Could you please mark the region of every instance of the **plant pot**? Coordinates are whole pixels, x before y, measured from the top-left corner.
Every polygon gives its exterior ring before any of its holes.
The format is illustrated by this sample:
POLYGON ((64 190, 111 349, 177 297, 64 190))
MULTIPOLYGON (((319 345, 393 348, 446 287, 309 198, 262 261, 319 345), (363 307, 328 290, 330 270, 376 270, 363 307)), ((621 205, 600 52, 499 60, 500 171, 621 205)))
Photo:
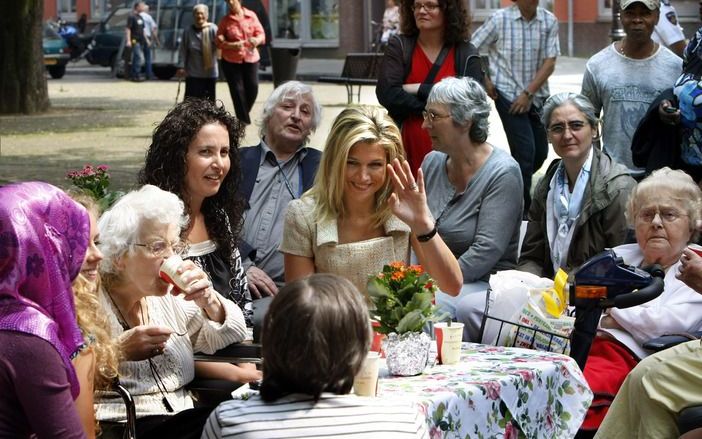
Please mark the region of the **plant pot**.
POLYGON ((385 353, 388 370, 390 374, 400 376, 411 376, 421 374, 428 363, 432 341, 424 332, 409 332, 400 335, 393 333, 388 334, 387 338, 383 343, 383 348, 385 353))

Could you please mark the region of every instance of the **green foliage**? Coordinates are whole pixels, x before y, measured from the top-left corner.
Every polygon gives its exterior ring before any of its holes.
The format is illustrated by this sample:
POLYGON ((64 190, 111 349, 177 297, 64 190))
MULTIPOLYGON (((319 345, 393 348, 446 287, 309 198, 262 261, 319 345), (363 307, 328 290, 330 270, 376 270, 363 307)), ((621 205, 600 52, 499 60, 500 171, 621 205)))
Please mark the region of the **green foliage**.
POLYGON ((107 165, 99 165, 95 168, 90 164, 86 164, 82 170, 73 170, 68 172, 66 176, 73 184, 83 192, 95 199, 100 207, 101 211, 105 211, 118 199, 123 195, 123 192, 109 190, 110 178, 110 174, 106 172, 109 169, 107 165))
POLYGON ((381 273, 371 276, 367 285, 367 290, 374 307, 371 311, 371 316, 379 322, 380 326, 376 328, 377 332, 387 334, 394 332, 400 334, 408 332, 420 332, 427 321, 438 321, 444 316, 438 316, 433 302, 434 294, 437 289, 432 278, 424 272, 421 266, 415 265, 408 266, 401 262, 392 262, 391 264, 385 265, 381 273))

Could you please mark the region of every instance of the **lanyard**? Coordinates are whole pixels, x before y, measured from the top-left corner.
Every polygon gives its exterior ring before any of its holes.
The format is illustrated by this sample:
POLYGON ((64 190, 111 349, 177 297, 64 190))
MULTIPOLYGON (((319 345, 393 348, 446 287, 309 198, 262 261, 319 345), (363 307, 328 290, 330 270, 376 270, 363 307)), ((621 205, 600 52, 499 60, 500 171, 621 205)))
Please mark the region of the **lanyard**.
POLYGON ((298 171, 299 194, 295 195, 292 185, 286 174, 282 168, 279 161, 274 156, 270 156, 270 160, 274 162, 278 169, 278 171, 282 177, 285 185, 293 200, 300 197, 302 193, 303 187, 302 176, 301 161, 298 161, 297 167, 299 172, 298 171))

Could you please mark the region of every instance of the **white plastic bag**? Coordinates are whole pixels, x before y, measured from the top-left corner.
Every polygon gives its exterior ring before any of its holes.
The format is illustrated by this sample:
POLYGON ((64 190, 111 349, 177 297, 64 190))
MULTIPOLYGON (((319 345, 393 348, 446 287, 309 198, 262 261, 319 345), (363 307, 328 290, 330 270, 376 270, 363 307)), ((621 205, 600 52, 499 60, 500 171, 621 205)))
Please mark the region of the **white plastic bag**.
POLYGON ((491 318, 487 318, 481 342, 486 344, 501 345, 505 344, 512 325, 505 324, 500 332, 501 322, 493 319, 498 318, 510 321, 517 316, 529 301, 529 290, 535 288, 541 289, 553 287, 553 280, 542 278, 530 273, 516 270, 506 270, 495 273, 489 279, 490 289, 489 306, 487 312, 491 318))

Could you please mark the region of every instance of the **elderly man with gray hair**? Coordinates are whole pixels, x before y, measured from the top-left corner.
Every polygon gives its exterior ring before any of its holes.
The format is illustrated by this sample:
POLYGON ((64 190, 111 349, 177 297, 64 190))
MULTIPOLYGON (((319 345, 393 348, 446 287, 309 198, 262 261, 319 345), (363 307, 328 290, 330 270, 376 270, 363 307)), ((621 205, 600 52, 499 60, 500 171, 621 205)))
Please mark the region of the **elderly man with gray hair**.
POLYGON ((284 283, 284 271, 283 256, 277 250, 282 239, 284 216, 289 201, 299 198, 313 183, 319 164, 321 154, 319 150, 307 147, 310 135, 318 127, 321 117, 321 107, 316 99, 310 86, 297 81, 289 81, 274 90, 264 105, 260 129, 261 141, 258 145, 240 149, 242 178, 241 193, 247 202, 242 239, 239 249, 242 256, 251 294, 254 299, 275 294, 284 283))

